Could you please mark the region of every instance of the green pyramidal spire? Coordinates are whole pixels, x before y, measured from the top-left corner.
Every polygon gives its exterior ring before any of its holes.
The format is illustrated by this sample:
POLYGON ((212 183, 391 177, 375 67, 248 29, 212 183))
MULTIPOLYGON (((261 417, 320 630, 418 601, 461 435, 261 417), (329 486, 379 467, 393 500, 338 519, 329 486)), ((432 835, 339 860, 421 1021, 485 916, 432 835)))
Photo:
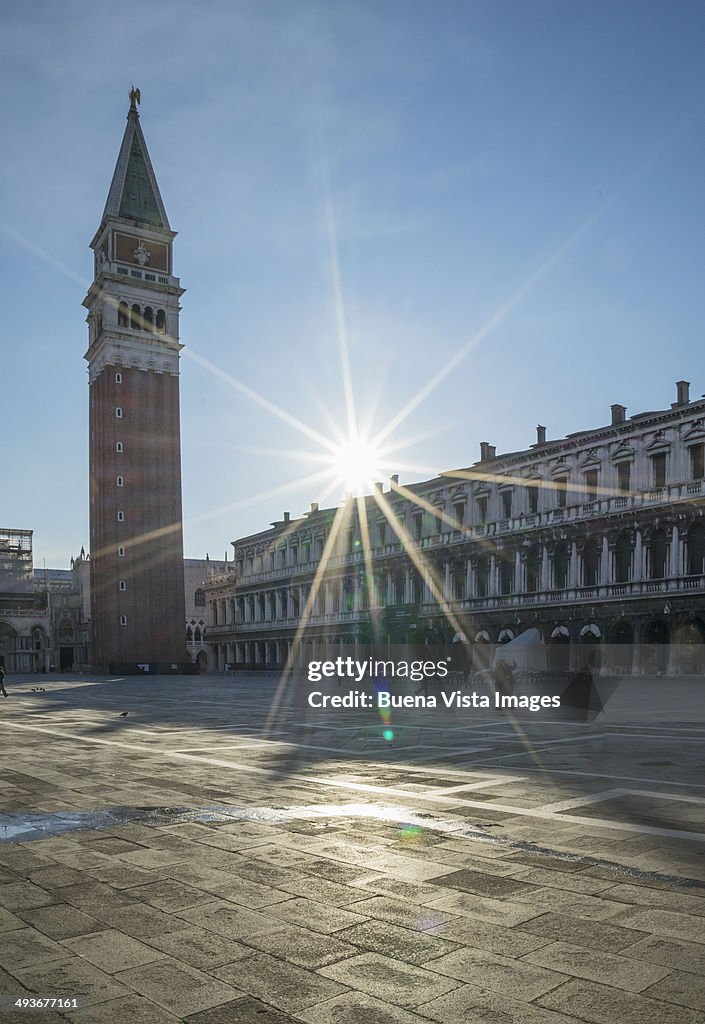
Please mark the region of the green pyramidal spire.
POLYGON ((102 220, 108 217, 116 217, 144 225, 171 230, 139 121, 139 114, 131 93, 131 104, 127 119, 128 123, 123 138, 102 220))

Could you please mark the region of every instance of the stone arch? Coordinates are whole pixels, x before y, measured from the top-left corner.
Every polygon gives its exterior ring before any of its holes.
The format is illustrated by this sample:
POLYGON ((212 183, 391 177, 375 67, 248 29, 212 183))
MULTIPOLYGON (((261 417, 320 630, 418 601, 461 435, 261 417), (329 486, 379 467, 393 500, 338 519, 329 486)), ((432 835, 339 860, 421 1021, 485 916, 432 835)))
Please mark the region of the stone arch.
POLYGON ((682 674, 702 674, 705 669, 705 625, 700 619, 692 618, 676 627, 673 634, 672 642, 676 645, 676 659, 679 670, 682 674))

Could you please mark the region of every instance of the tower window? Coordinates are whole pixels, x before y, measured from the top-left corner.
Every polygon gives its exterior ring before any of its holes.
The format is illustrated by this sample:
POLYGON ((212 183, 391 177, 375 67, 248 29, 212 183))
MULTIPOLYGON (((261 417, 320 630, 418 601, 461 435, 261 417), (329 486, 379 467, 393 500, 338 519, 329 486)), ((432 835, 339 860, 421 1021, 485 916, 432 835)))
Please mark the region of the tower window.
POLYGON ((121 441, 117 441, 119 442, 116 442, 116 447, 115 449, 117 453, 122 453, 123 451, 123 444, 121 441))
POLYGON ((120 580, 119 583, 119 590, 122 591, 126 591, 127 588, 125 580, 120 580))
POLYGON ((116 407, 115 410, 115 414, 116 418, 122 418, 123 416, 123 412, 121 407, 116 407))
POLYGON ((125 615, 121 615, 120 618, 120 625, 123 626, 127 626, 127 616, 125 615))
POLYGON ((125 555, 125 547, 121 545, 121 546, 118 547, 118 557, 124 557, 125 555))
POLYGON ((153 331, 153 311, 151 307, 145 307, 143 315, 143 322, 142 324, 143 330, 151 332, 153 331))
POLYGON ((122 476, 118 475, 116 479, 116 486, 121 487, 125 486, 124 485, 124 479, 122 476))
POLYGON ((139 329, 141 324, 141 313, 139 305, 133 304, 131 311, 130 322, 130 327, 133 329, 139 329))
POLYGON ((123 522, 125 517, 124 516, 124 511, 120 510, 117 513, 117 521, 119 522, 123 522))
POLYGON ((118 307, 118 327, 127 327, 129 323, 129 311, 127 303, 121 302, 118 307))
POLYGON ((161 310, 157 310, 155 322, 156 329, 156 333, 161 334, 166 334, 166 315, 164 310, 160 309, 161 310))
POLYGON ((115 383, 117 384, 121 384, 122 382, 122 374, 118 371, 115 375, 115 383))

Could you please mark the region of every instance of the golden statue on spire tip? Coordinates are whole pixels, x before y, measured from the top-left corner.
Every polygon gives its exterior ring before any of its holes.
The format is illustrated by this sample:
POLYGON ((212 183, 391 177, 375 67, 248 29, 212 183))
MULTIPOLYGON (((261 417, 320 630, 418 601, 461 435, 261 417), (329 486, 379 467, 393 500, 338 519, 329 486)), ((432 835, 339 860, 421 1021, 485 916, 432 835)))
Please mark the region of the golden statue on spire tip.
POLYGON ((131 108, 136 110, 136 106, 141 103, 141 97, 140 90, 132 85, 129 95, 131 108))

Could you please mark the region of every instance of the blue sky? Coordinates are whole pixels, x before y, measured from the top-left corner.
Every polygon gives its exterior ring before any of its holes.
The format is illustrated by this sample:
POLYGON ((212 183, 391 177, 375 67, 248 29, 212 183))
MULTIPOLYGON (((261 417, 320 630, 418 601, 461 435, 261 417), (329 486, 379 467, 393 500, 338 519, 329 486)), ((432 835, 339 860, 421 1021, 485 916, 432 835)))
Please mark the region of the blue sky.
POLYGON ((404 483, 477 460, 481 439, 513 451, 533 443, 536 423, 546 424, 549 438, 608 422, 610 403, 623 403, 631 413, 670 405, 678 378, 692 381, 691 396, 705 392, 703 360, 705 212, 705 9, 700 2, 429 2, 269 0, 106 4, 99 0, 0 7, 0 47, 4 142, 0 150, 0 258, 3 286, 0 525, 35 530, 35 565, 63 566, 88 540, 86 327, 81 303, 91 275, 90 239, 98 225, 125 124, 131 82, 142 91, 141 121, 172 226, 178 231, 174 263, 183 285, 181 393, 185 554, 220 558, 232 539, 263 528, 286 509, 300 515, 314 499, 335 504, 340 491, 324 496, 324 483, 300 481, 320 464, 287 453, 321 448, 227 383, 229 375, 326 435, 345 421, 339 342, 341 303, 358 410, 379 429, 453 360, 453 367, 392 435, 413 442, 388 460, 404 483))

